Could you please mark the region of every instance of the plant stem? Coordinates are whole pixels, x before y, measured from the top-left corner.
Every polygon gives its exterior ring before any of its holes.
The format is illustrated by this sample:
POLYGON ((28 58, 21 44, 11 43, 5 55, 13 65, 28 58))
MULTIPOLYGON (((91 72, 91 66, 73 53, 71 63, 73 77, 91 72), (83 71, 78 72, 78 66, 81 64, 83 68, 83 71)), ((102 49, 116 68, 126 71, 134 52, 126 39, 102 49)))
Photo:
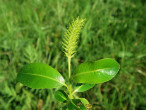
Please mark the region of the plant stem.
POLYGON ((69 80, 68 93, 69 91, 69 98, 72 99, 73 98, 72 93, 72 85, 70 80, 71 76, 71 57, 68 57, 68 68, 69 80))
POLYGON ((68 87, 69 95, 69 99, 73 99, 72 92, 72 85, 70 83, 68 87))
POLYGON ((72 58, 68 57, 68 68, 69 78, 70 80, 71 74, 71 59, 72 58))

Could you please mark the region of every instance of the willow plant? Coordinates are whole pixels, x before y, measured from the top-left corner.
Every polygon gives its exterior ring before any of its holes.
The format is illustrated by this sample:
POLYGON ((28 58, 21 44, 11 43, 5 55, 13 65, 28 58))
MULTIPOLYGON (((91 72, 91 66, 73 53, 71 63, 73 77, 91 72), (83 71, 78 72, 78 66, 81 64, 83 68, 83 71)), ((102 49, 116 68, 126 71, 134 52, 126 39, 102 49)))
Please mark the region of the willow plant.
POLYGON ((80 19, 78 18, 72 22, 68 29, 65 33, 63 40, 63 47, 66 58, 67 56, 68 66, 68 77, 69 83, 66 83, 65 80, 61 74, 56 70, 50 66, 46 64, 38 63, 31 63, 24 66, 20 72, 17 77, 17 80, 26 86, 37 89, 53 88, 57 88, 57 90, 54 94, 55 98, 59 101, 63 103, 65 103, 65 106, 61 109, 68 110, 88 110, 92 107, 89 103, 87 99, 77 97, 76 93, 80 92, 84 92, 92 88, 96 84, 103 83, 108 81, 112 79, 118 72, 120 67, 118 63, 113 59, 109 58, 101 59, 97 61, 89 62, 87 62, 80 64, 74 71, 72 76, 71 71, 71 59, 75 56, 80 32, 82 27, 83 27, 85 20, 86 19, 80 19), (66 90, 65 90, 61 88, 66 87, 66 90), (76 86, 73 86, 73 82, 74 84, 76 86))

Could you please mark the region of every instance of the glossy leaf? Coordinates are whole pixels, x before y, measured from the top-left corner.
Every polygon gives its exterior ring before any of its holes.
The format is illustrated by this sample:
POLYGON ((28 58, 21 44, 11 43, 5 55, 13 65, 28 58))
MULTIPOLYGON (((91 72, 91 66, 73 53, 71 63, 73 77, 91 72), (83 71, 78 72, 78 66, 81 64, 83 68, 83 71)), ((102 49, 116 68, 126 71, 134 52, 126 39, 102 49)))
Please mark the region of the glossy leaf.
POLYGON ((68 105, 68 110, 87 110, 83 103, 78 99, 74 99, 70 100, 70 101, 68 105))
POLYGON ((54 95, 57 100, 61 102, 65 102, 67 99, 67 95, 64 91, 58 90, 60 91, 56 91, 54 95))
POLYGON ((92 88, 92 86, 93 88, 95 84, 83 84, 79 86, 76 86, 74 92, 84 92, 92 88))
POLYGON ((77 67, 75 71, 74 70, 74 74, 73 78, 74 82, 81 83, 85 83, 96 84, 105 82, 111 80, 118 72, 120 67, 118 63, 115 60, 108 58, 104 59, 103 59, 93 62, 89 62, 83 63, 77 67))
POLYGON ((38 63, 32 63, 30 64, 26 64, 28 65, 24 66, 20 72, 17 77, 17 80, 26 86, 30 87, 31 88, 41 89, 42 88, 55 88, 65 85, 65 82, 61 74, 56 70, 46 64, 38 63))

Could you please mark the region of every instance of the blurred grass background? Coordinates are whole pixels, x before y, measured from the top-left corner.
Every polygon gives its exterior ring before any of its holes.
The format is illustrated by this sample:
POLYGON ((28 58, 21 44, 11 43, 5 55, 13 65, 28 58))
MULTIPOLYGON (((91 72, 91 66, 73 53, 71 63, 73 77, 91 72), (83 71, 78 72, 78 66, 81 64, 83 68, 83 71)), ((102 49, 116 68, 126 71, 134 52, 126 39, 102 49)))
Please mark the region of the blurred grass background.
POLYGON ((120 71, 114 79, 103 84, 98 84, 92 89, 84 93, 80 93, 79 95, 88 99, 93 106, 93 110, 146 110, 146 47, 145 43, 146 37, 146 0, 41 0, 0 0, 0 110, 38 110, 41 108, 44 110, 58 110, 61 106, 61 104, 55 100, 53 95, 54 89, 36 90, 25 87, 17 82, 16 79, 17 74, 24 65, 31 62, 42 62, 50 65, 59 71, 67 79, 67 63, 63 53, 61 43, 63 35, 67 27, 72 20, 77 17, 86 18, 87 20, 81 34, 78 51, 75 58, 72 61, 72 68, 78 66, 81 62, 98 60, 99 59, 108 57, 116 59, 120 63, 121 67, 120 71))

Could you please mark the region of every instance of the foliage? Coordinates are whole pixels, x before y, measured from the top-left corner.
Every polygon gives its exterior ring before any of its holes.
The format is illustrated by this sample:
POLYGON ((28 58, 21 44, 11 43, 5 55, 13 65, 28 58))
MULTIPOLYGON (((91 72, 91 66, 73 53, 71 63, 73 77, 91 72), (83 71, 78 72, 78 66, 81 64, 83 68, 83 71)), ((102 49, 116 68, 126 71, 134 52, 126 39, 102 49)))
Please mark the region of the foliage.
POLYGON ((23 0, 19 1, 13 0, 0 0, 0 51, 0 89, 0 109, 5 110, 20 110, 37 109, 41 108, 44 110, 59 108, 63 106, 63 105, 55 101, 53 94, 55 90, 46 89, 42 90, 37 90, 28 88, 19 84, 16 85, 16 77, 21 68, 28 63, 40 62, 48 64, 59 71, 65 79, 69 76, 67 74, 67 64, 64 55, 61 51, 62 40, 66 27, 72 19, 78 16, 86 19, 86 24, 81 32, 81 36, 79 40, 79 45, 76 56, 72 61, 72 72, 81 62, 94 61, 107 57, 114 58, 119 62, 121 67, 120 72, 114 79, 106 83, 94 86, 91 90, 78 94, 80 97, 84 97, 89 100, 93 105, 93 110, 102 109, 109 109, 113 110, 124 109, 139 109, 144 110, 146 102, 145 97, 145 76, 146 52, 145 43, 146 27, 145 29, 146 21, 146 15, 144 14, 146 9, 146 4, 145 0, 78 0, 80 1, 68 0, 57 1, 51 0, 42 0, 44 1, 36 0, 23 0))
POLYGON ((26 86, 37 89, 52 88, 58 88, 61 86, 65 86, 68 91, 68 95, 63 95, 66 94, 65 91, 58 91, 55 93, 55 97, 58 101, 62 102, 66 101, 66 105, 68 109, 68 110, 72 110, 76 109, 80 110, 84 110, 89 109, 85 107, 89 105, 89 103, 82 103, 82 101, 85 102, 89 102, 87 101, 82 99, 84 98, 80 98, 76 99, 74 95, 75 92, 83 92, 90 89, 91 87, 83 83, 94 84, 96 84, 105 82, 111 80, 118 72, 120 68, 119 64, 114 60, 109 58, 104 59, 96 61, 97 62, 89 62, 83 63, 77 67, 77 69, 73 72, 75 73, 71 79, 71 58, 73 57, 76 50, 75 49, 77 46, 77 39, 78 41, 80 31, 84 20, 82 19, 77 18, 74 22, 73 20, 72 26, 67 30, 67 33, 64 37, 64 41, 63 43, 65 51, 65 54, 68 59, 68 70, 69 78, 68 76, 69 83, 68 85, 66 84, 64 79, 58 71, 49 66, 45 64, 37 63, 31 63, 24 66, 20 72, 17 77, 17 80, 26 86), (73 82, 78 83, 84 84, 79 87, 77 87, 78 89, 73 90, 72 88, 73 82))
POLYGON ((118 72, 120 68, 119 64, 114 60, 109 58, 105 58, 107 59, 102 59, 97 61, 91 62, 89 62, 83 63, 76 68, 74 72, 75 74, 72 79, 76 81, 75 82, 79 83, 83 83, 96 84, 105 82, 111 80, 118 72))
POLYGON ((65 82, 63 78, 60 73, 51 67, 45 64, 37 63, 31 63, 23 67, 21 71, 20 72, 17 77, 18 81, 19 81, 26 86, 37 89, 51 88, 55 88, 65 85, 65 82))

